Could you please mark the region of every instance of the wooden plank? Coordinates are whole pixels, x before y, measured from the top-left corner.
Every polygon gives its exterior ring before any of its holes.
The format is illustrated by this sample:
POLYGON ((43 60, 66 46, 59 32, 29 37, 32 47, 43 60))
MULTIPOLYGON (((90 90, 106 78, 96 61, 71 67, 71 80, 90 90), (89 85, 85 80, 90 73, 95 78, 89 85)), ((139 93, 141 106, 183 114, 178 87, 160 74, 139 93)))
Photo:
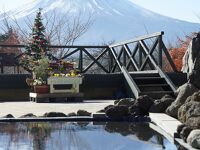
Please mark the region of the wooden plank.
POLYGON ((171 88, 174 93, 175 93, 177 88, 176 87, 171 80, 167 75, 167 74, 163 72, 159 66, 156 66, 157 69, 159 74, 160 74, 161 77, 165 78, 165 80, 167 83, 171 88))
MULTIPOLYGON (((156 47, 158 43, 158 38, 156 38, 156 39, 150 49, 149 51, 148 49, 149 54, 153 57, 153 55, 152 54, 156 47)), ((141 69, 142 71, 147 63, 148 59, 147 55, 141 67, 140 66, 140 71, 141 69)))
POLYGON ((67 54, 60 59, 64 59, 72 55, 80 50, 79 48, 78 48, 74 50, 68 54, 67 54))
POLYGON ((83 49, 83 50, 95 63, 107 73, 109 73, 109 71, 95 59, 86 49, 83 49))
POLYGON ((176 67, 167 49, 163 42, 162 43, 163 50, 167 58, 167 59, 169 62, 174 72, 178 72, 176 67))
MULTIPOLYGON (((105 54, 106 54, 107 51, 108 53, 108 48, 104 49, 102 53, 98 56, 96 56, 98 57, 94 59, 97 61, 105 54)), ((83 71, 83 73, 87 72, 95 63, 95 61, 92 61, 83 71)))
POLYGON ((139 93, 141 92, 138 87, 137 85, 132 78, 127 70, 123 65, 121 68, 121 70, 130 88, 136 99, 139 97, 139 93))
MULTIPOLYGON (((123 46, 122 46, 119 53, 117 57, 117 59, 121 64, 120 58, 123 53, 123 46)), ((115 70, 117 66, 117 62, 116 61, 113 67, 111 72, 115 72, 113 71, 115 70)), ((114 48, 113 49, 115 53, 116 56, 117 54, 114 48)))
POLYGON ((121 63, 121 62, 118 61, 115 50, 113 49, 115 48, 110 48, 110 50, 114 58, 117 63, 117 64, 121 71, 121 66, 122 68, 121 63))
POLYGON ((78 67, 81 73, 83 72, 83 53, 82 49, 80 49, 79 58, 79 63, 78 67))
POLYGON ((161 77, 165 78, 166 81, 169 85, 174 93, 175 93, 176 89, 176 87, 166 74, 162 71, 162 69, 158 66, 157 65, 153 58, 152 58, 150 54, 148 54, 148 52, 145 46, 142 41, 140 41, 141 45, 142 45, 144 50, 148 56, 153 65, 154 65, 155 69, 157 69, 159 74, 160 74, 161 77))
MULTIPOLYGON (((126 52, 128 56, 130 61, 128 62, 133 62, 132 63, 134 67, 137 71, 139 70, 136 62, 133 58, 133 56, 132 56, 129 48, 127 44, 125 44, 124 47, 126 52)), ((127 67, 126 65, 127 69, 130 63, 127 63, 127 67)))
POLYGON ((163 47, 161 46, 163 45, 162 42, 162 36, 159 36, 158 41, 158 64, 162 69, 162 64, 163 64, 162 59, 163 55, 162 57, 162 51, 163 47))
POLYGON ((162 30, 161 32, 157 32, 152 34, 142 36, 129 40, 121 42, 120 42, 116 44, 109 45, 109 47, 115 47, 120 46, 126 44, 132 43, 142 40, 151 38, 156 37, 160 35, 164 35, 164 33, 162 30))

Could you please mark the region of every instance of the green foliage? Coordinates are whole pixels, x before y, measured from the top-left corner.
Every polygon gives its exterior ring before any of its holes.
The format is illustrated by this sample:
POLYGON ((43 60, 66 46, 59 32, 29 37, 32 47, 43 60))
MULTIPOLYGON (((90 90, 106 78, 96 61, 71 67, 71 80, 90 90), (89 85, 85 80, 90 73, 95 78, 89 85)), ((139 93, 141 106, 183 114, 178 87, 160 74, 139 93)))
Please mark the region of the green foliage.
POLYGON ((45 36, 45 28, 42 22, 41 10, 43 9, 40 8, 36 15, 35 22, 34 20, 34 25, 32 29, 31 40, 28 47, 27 48, 28 53, 32 53, 35 54, 36 57, 39 57, 40 53, 46 53, 48 50, 48 42, 45 36))
POLYGON ((39 79, 43 81, 46 81, 48 77, 48 73, 49 61, 48 57, 42 57, 42 58, 38 60, 38 64, 34 66, 33 71, 37 79, 39 79))

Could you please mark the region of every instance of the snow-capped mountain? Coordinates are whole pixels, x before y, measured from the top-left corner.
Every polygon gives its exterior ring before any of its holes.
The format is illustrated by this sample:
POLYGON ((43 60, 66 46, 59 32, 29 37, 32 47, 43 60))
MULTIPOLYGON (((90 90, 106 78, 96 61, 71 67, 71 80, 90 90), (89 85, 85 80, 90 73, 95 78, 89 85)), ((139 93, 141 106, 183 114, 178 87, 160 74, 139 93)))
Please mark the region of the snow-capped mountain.
MULTIPOLYGON (((138 6, 128 0, 37 0, 27 5, 18 9, 8 12, 16 15, 18 20, 23 20, 25 16, 30 16, 34 17, 36 12, 39 8, 43 8, 43 13, 49 14, 53 11, 68 15, 73 15, 77 13, 80 13, 86 16, 89 14, 92 14, 94 22, 88 31, 78 42, 80 44, 99 44, 103 42, 115 41, 119 41, 124 40, 135 37, 141 35, 154 32, 163 31, 165 32, 165 40, 173 42, 178 36, 182 37, 187 34, 199 30, 200 24, 192 23, 175 19, 160 15, 138 6)), ((1 15, 0 18, 1 21, 1 15)))

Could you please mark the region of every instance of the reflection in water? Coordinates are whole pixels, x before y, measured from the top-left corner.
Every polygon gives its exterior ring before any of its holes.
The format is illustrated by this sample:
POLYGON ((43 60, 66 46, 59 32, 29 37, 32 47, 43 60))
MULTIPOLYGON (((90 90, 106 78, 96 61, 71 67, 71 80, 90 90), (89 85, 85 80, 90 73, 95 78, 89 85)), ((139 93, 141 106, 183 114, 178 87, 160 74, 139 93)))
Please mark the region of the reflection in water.
POLYGON ((93 125, 93 123, 89 123, 81 122, 77 123, 67 122, 48 122, 30 123, 0 123, 0 148, 9 150, 16 149, 24 150, 28 149, 39 150, 69 150, 113 150, 118 149, 122 150, 137 149, 142 150, 157 149, 177 149, 174 145, 170 143, 161 135, 156 132, 150 128, 148 123, 139 123, 141 124, 133 123, 121 123, 117 122, 111 123, 112 122, 104 123, 98 123, 98 125, 93 125))

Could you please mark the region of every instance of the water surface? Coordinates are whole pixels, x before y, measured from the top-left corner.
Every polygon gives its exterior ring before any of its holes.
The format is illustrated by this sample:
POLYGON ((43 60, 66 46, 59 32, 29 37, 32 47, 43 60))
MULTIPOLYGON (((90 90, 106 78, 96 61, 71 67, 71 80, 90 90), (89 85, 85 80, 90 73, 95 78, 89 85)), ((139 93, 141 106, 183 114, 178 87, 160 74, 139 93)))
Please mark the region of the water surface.
POLYGON ((89 123, 82 122, 78 123, 68 122, 46 122, 30 123, 0 123, 0 150, 51 150, 161 150, 165 149, 170 150, 176 150, 176 145, 172 144, 164 137, 150 128, 148 123, 89 123))

